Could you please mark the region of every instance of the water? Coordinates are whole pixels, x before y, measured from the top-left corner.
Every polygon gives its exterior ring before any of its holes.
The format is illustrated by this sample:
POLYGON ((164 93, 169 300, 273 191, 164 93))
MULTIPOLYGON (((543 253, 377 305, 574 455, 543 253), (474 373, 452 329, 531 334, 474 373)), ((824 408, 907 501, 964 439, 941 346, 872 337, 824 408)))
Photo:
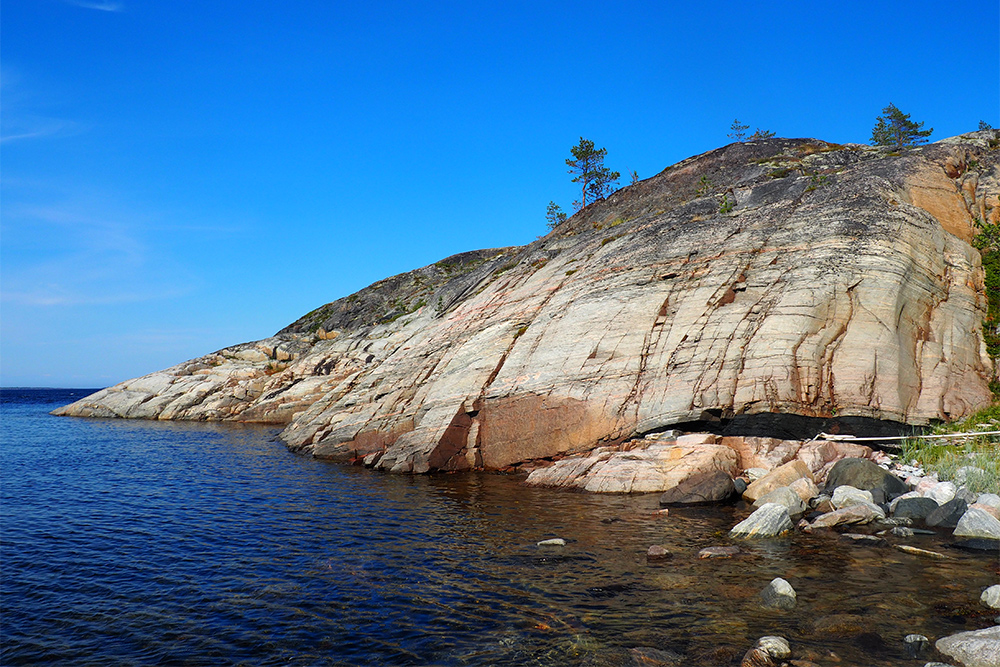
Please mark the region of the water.
POLYGON ((656 517, 657 496, 608 497, 525 488, 517 478, 494 475, 393 476, 292 455, 276 440, 274 427, 56 418, 47 412, 87 392, 60 390, 3 390, 0 423, 2 571, 1 663, 60 665, 617 665, 636 664, 630 650, 646 647, 676 652, 686 665, 734 665, 761 634, 780 634, 792 641, 793 657, 808 657, 822 665, 921 665, 931 658, 908 659, 901 638, 914 631, 932 638, 991 625, 993 614, 977 603, 980 590, 1000 580, 997 558, 946 549, 943 535, 910 540, 916 546, 949 552, 951 561, 926 560, 891 549, 858 547, 829 536, 797 535, 789 539, 743 543, 746 553, 732 560, 697 560, 699 548, 730 543, 725 532, 748 511, 738 507, 672 510, 669 517, 656 517), (799 593, 793 612, 760 610, 756 593, 776 575, 788 579, 799 593), (662 565, 646 564, 646 548, 663 543, 676 555, 662 565), (554 536, 567 539, 566 547, 542 548, 535 543, 554 536))

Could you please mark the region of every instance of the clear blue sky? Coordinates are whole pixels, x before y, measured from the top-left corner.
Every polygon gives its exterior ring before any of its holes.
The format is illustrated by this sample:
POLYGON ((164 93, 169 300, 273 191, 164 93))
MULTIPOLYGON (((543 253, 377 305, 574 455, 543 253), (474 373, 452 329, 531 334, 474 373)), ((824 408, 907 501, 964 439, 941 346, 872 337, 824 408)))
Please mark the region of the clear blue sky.
POLYGON ((6 386, 103 386, 165 367, 228 345, 266 337, 308 311, 380 279, 470 249, 528 243, 545 231, 544 210, 550 198, 568 209, 576 194, 563 162, 581 135, 607 148, 609 167, 648 178, 678 160, 723 145, 733 118, 791 137, 814 137, 837 142, 867 142, 876 116, 890 102, 935 129, 932 140, 974 130, 980 118, 1000 127, 1000 19, 996 0, 976 0, 953 8, 942 2, 379 2, 204 2, 136 0, 8 0, 3 3, 0 42, 2 152, 0 156, 0 382, 6 386))

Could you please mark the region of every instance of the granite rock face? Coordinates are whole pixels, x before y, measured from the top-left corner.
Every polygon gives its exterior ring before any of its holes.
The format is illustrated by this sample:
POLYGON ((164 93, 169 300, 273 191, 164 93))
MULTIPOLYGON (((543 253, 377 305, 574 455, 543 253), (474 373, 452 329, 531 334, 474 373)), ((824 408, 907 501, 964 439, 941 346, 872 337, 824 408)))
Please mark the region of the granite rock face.
MULTIPOLYGON (((894 154, 883 149, 802 139, 775 139, 734 144, 691 158, 589 206, 529 246, 470 252, 386 280, 311 312, 270 339, 239 345, 107 389, 59 410, 59 415, 285 423, 282 438, 291 449, 324 458, 361 462, 396 472, 506 467, 520 462, 587 451, 688 422, 750 423, 757 417, 772 425, 789 415, 829 430, 862 418, 911 424, 962 417, 989 402, 988 381, 993 370, 980 331, 986 305, 980 255, 972 246, 975 219, 997 221, 1000 150, 991 149, 992 133, 979 132, 894 154)), ((744 454, 771 469, 788 454, 780 446, 748 449, 744 454)))

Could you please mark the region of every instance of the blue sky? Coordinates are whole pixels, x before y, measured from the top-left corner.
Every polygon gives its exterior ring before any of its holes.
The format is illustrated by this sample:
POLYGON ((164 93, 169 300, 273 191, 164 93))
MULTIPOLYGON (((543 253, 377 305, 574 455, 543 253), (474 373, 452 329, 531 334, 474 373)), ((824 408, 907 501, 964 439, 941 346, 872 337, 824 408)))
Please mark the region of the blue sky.
POLYGON ((939 2, 449 2, 154 2, 150 0, 7 0, 0 25, 0 378, 4 386, 104 386, 236 343, 267 337, 304 313, 383 277, 418 267, 463 250, 529 243, 545 231, 544 211, 550 198, 568 209, 576 194, 563 162, 581 135, 608 149, 607 166, 648 177, 677 161, 724 144, 733 118, 791 137, 814 137, 837 142, 867 142, 876 116, 890 102, 934 129, 933 140, 975 129, 980 118, 1000 127, 1000 11, 995 0, 967 3, 954 10, 939 2))

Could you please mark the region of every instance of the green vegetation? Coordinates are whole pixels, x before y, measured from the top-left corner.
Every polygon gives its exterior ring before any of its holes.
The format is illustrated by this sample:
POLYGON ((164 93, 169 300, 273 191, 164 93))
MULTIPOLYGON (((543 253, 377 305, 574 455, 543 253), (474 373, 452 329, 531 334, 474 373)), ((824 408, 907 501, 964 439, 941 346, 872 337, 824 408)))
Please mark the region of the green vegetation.
POLYGON ((899 150, 927 142, 926 138, 933 132, 933 128, 926 130, 922 130, 924 123, 910 121, 910 114, 905 114, 892 104, 888 104, 877 118, 877 122, 872 131, 871 140, 873 145, 886 146, 899 150))
POLYGON ((553 201, 550 200, 547 207, 546 214, 547 225, 550 230, 554 229, 558 225, 566 221, 567 217, 566 213, 562 211, 561 207, 553 201))
POLYGON ((724 193, 722 199, 720 203, 719 212, 720 214, 724 214, 728 213, 732 211, 735 205, 735 201, 729 199, 728 193, 724 193))
MULTIPOLYGON (((901 450, 901 458, 908 463, 915 461, 929 472, 937 472, 940 480, 960 480, 974 492, 1000 492, 1000 437, 987 435, 973 435, 960 439, 931 439, 918 436, 904 441, 901 450)), ((986 432, 1000 430, 1000 402, 993 405, 961 421, 936 427, 931 434, 986 432)))
POLYGON ((984 120, 980 120, 978 126, 978 130, 981 131, 987 130, 991 130, 993 129, 991 125, 985 121, 984 120))
POLYGON ((983 334, 989 356, 995 360, 1000 359, 1000 226, 983 222, 977 219, 976 223, 980 231, 974 239, 973 244, 980 251, 985 275, 985 287, 988 305, 987 314, 983 322, 983 334))
POLYGON ((594 142, 580 137, 579 143, 571 149, 572 159, 566 159, 566 165, 570 167, 569 173, 576 176, 571 182, 581 183, 581 200, 574 203, 574 207, 580 209, 586 207, 589 203, 602 199, 607 196, 620 177, 620 172, 612 171, 603 165, 607 152, 606 148, 596 149, 594 142))
POLYGON ((710 179, 708 179, 707 175, 702 175, 699 181, 698 187, 696 191, 698 195, 705 195, 711 190, 712 186, 710 179))
POLYGON ((746 136, 746 132, 750 126, 742 123, 737 119, 734 120, 730 127, 730 132, 726 135, 735 142, 741 142, 745 140, 746 136))
POLYGON ((758 127, 753 134, 748 138, 752 141, 755 140, 759 140, 773 138, 775 135, 774 131, 764 130, 758 127))

